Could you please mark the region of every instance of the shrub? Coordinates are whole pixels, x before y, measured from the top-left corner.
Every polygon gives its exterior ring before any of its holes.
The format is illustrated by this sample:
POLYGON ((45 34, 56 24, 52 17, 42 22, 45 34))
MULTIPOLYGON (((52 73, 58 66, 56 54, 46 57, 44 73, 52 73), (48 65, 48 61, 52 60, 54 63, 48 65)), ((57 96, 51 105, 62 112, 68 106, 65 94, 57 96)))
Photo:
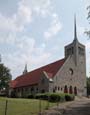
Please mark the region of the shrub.
POLYGON ((59 102, 70 101, 74 100, 75 96, 71 94, 59 93, 44 93, 42 94, 41 92, 40 94, 36 94, 34 98, 38 99, 47 100, 51 102, 59 102))
POLYGON ((60 102, 64 102, 65 100, 65 94, 63 93, 58 94, 60 95, 60 102))
POLYGON ((69 101, 73 101, 75 98, 76 97, 72 94, 59 93, 51 93, 53 94, 49 94, 49 101, 52 102, 60 102, 69 101))
POLYGON ((51 102, 55 102, 64 101, 65 99, 65 98, 64 94, 54 93, 45 93, 41 94, 38 94, 34 97, 37 99, 47 100, 51 102))
POLYGON ((53 93, 51 94, 49 94, 49 101, 52 102, 59 102, 61 98, 59 94, 53 93))
POLYGON ((72 94, 65 94, 65 100, 68 101, 73 101, 75 98, 76 97, 72 94))
POLYGON ((11 97, 12 98, 16 98, 15 92, 13 91, 12 90, 10 98, 11 97))
POLYGON ((27 97, 27 98, 34 99, 36 97, 32 94, 29 94, 27 97))
POLYGON ((45 94, 38 94, 34 97, 37 99, 49 100, 48 99, 48 94, 44 93, 45 94))

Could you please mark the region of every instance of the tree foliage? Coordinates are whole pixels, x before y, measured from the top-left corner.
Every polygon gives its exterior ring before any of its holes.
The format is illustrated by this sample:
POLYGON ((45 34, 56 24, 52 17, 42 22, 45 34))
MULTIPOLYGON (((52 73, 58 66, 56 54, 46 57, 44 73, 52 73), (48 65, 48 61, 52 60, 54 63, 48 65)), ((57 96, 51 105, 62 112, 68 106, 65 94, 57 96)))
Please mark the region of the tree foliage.
MULTIPOLYGON (((90 4, 87 8, 88 14, 87 15, 87 19, 90 25, 90 4)), ((85 32, 89 37, 90 39, 90 29, 89 29, 86 31, 85 32)))
POLYGON ((10 71, 8 67, 4 66, 4 64, 0 64, 0 91, 5 90, 7 90, 9 86, 9 82, 10 82, 12 75, 11 77, 10 71))

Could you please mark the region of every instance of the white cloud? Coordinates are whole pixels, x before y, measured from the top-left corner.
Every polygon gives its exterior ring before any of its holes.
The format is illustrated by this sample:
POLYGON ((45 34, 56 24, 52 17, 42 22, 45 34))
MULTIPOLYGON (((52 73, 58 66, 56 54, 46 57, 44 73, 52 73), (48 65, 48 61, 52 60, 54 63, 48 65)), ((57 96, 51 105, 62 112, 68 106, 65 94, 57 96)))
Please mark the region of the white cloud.
POLYGON ((77 29, 79 38, 80 37, 82 37, 83 36, 85 31, 85 27, 81 26, 78 26, 77 29))
POLYGON ((47 17, 52 18, 52 21, 49 28, 47 29, 45 37, 46 39, 50 39, 59 32, 61 28, 61 24, 59 20, 58 15, 55 13, 53 13, 53 8, 51 4, 51 0, 20 0, 18 3, 17 12, 13 14, 13 15, 9 17, 2 14, 4 13, 0 12, 0 44, 3 44, 7 49, 8 45, 12 50, 12 54, 10 51, 3 54, 4 61, 7 66, 12 69, 12 74, 13 74, 15 78, 17 74, 19 75, 22 70, 23 65, 27 62, 29 67, 30 68, 34 68, 42 65, 46 63, 46 59, 48 61, 52 55, 51 52, 48 52, 44 49, 46 48, 46 44, 44 43, 40 43, 42 44, 38 46, 36 43, 36 42, 35 38, 31 37, 30 35, 28 36, 24 34, 24 30, 28 28, 25 28, 32 23, 33 20, 34 22, 34 16, 38 16, 40 18, 42 17, 49 18, 47 17), (14 46, 14 50, 13 48, 14 46))
MULTIPOLYGON (((14 36, 14 41, 10 38, 12 38, 12 35, 7 39, 6 44, 13 45, 13 48, 14 46, 16 50, 14 50, 14 48, 12 53, 8 52, 7 51, 4 55, 3 53, 4 62, 6 65, 7 66, 12 69, 11 70, 12 75, 14 75, 14 77, 12 78, 14 78, 18 75, 22 74, 22 72, 24 68, 25 63, 29 64, 28 65, 29 70, 33 68, 33 69, 46 63, 45 59, 46 60, 48 60, 50 58, 51 54, 51 53, 45 51, 46 44, 44 43, 38 46, 37 45, 35 39, 36 38, 32 38, 25 36, 22 37, 17 39, 17 36, 14 36)), ((3 43, 5 44, 4 40, 3 43)))
POLYGON ((40 16, 44 16, 44 17, 48 15, 50 12, 52 8, 51 4, 51 0, 21 0, 20 4, 31 8, 33 12, 40 16))
POLYGON ((46 60, 47 62, 49 58, 50 60, 51 53, 47 52, 43 52, 45 53, 41 53, 41 55, 38 55, 36 59, 36 57, 31 57, 31 60, 27 61, 29 62, 30 65, 30 63, 35 65, 34 66, 34 67, 37 66, 37 67, 45 64, 46 62, 46 60))
POLYGON ((89 41, 85 44, 87 49, 90 49, 90 41, 89 41))
POLYGON ((50 39, 57 34, 59 34, 57 33, 61 30, 62 26, 59 19, 58 15, 54 13, 53 15, 52 13, 52 20, 50 24, 50 27, 47 29, 48 30, 44 32, 44 36, 46 40, 49 40, 50 39))
POLYGON ((0 32, 0 44, 4 44, 4 45, 6 44, 9 45, 7 44, 11 45, 15 45, 16 38, 16 34, 13 32, 0 32))
POLYGON ((4 16, 0 11, 0 30, 3 31, 8 31, 12 32, 13 31, 14 32, 23 31, 24 28, 26 24, 31 23, 32 19, 32 9, 31 11, 30 7, 28 7, 22 4, 19 4, 22 2, 19 2, 18 5, 17 12, 15 13, 10 17, 4 16))
POLYGON ((84 0, 86 7, 89 5, 90 5, 90 0, 84 0))
POLYGON ((28 40, 30 39, 25 40, 24 38, 24 43, 22 42, 23 43, 19 43, 19 40, 17 43, 18 51, 13 52, 12 55, 10 52, 8 55, 6 54, 3 56, 8 60, 4 60, 4 62, 7 66, 11 68, 12 71, 11 71, 14 76, 13 78, 14 78, 18 75, 17 74, 19 75, 22 74, 24 67, 25 63, 29 64, 28 65, 29 71, 36 68, 41 66, 45 64, 46 64, 46 62, 50 59, 51 55, 51 53, 45 51, 45 45, 43 48, 42 45, 39 47, 35 47, 36 45, 34 39, 32 39, 28 40))
POLYGON ((16 15, 15 13, 13 17, 16 25, 17 26, 21 28, 21 30, 22 30, 26 24, 31 23, 32 19, 32 11, 30 7, 22 3, 22 1, 21 1, 18 6, 18 9, 16 15))
POLYGON ((15 12, 11 17, 8 17, 4 15, 0 12, 0 31, 4 33, 4 35, 7 31, 8 33, 15 32, 13 33, 22 32, 25 28, 25 26, 31 23, 33 19, 33 15, 36 14, 34 15, 38 14, 40 17, 40 15, 42 16, 46 16, 50 11, 51 4, 51 0, 38 0, 40 1, 34 0, 22 0, 18 2, 18 6, 16 14, 15 12))
POLYGON ((0 13, 0 31, 16 31, 16 27, 14 22, 13 19, 13 18, 6 17, 1 14, 3 13, 0 13))
POLYGON ((81 0, 81 2, 83 2, 86 7, 90 4, 90 0, 81 0))
POLYGON ((29 53, 33 52, 35 45, 35 39, 34 38, 30 38, 26 36, 23 36, 21 39, 17 39, 16 41, 16 45, 19 49, 21 52, 25 53, 29 53))

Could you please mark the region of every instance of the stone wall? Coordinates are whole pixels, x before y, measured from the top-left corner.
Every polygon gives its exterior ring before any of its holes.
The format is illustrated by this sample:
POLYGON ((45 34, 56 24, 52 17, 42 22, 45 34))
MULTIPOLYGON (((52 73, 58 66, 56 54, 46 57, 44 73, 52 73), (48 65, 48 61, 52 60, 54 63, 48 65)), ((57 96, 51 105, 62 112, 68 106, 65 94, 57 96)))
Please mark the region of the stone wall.
POLYGON ((62 67, 58 72, 54 78, 53 80, 54 80, 53 84, 53 88, 57 87, 56 88, 56 92, 64 92, 65 87, 66 85, 69 93, 70 86, 72 86, 73 93, 74 91, 75 86, 77 89, 77 95, 86 95, 85 92, 86 80, 85 71, 85 67, 81 64, 80 66, 80 63, 77 67, 75 64, 73 60, 73 55, 71 56, 69 56, 66 61, 62 67), (59 91, 58 89, 59 87, 59 91))

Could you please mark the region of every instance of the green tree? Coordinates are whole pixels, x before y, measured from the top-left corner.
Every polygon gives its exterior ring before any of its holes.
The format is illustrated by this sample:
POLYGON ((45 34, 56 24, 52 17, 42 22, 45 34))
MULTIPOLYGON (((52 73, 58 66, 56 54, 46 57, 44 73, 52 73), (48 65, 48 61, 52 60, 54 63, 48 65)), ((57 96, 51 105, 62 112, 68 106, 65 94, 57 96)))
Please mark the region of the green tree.
POLYGON ((10 69, 9 71, 8 67, 4 66, 4 64, 0 63, 0 93, 4 91, 5 92, 7 93, 9 87, 9 83, 12 77, 10 73, 10 69))
MULTIPOLYGON (((87 8, 88 14, 87 15, 87 19, 89 22, 90 25, 90 4, 87 8)), ((86 31, 85 32, 88 36, 90 39, 90 29, 89 29, 86 31)))
POLYGON ((87 79, 87 95, 90 95, 90 77, 88 78, 87 79))

